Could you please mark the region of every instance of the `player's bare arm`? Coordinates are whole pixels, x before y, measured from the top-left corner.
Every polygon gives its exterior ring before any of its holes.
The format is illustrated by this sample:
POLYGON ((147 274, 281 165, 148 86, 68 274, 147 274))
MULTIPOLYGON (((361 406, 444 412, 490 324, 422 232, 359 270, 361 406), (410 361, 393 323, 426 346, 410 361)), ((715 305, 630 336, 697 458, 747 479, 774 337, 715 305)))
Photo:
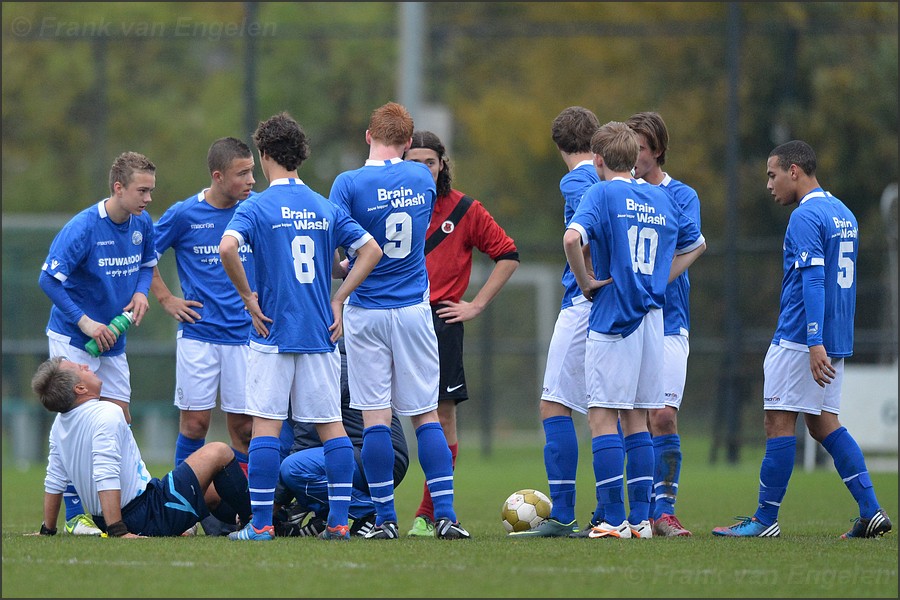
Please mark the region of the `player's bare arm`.
POLYGON ((273 323, 272 319, 263 314, 259 305, 257 293, 251 290, 244 267, 239 254, 239 241, 231 235, 224 235, 219 247, 221 263, 233 284, 244 302, 246 308, 251 315, 254 328, 262 337, 268 337, 269 332, 266 323, 273 323))
POLYGON ((442 307, 436 310, 436 314, 449 323, 463 322, 476 318, 491 303, 519 266, 519 261, 506 259, 497 261, 490 275, 487 280, 471 302, 462 301, 458 302, 446 301, 442 303, 442 307))
POLYGON ((153 277, 151 284, 151 291, 164 310, 178 322, 194 323, 201 318, 200 314, 191 307, 202 308, 202 303, 195 300, 188 300, 175 296, 171 291, 162 277, 158 267, 155 266, 153 277))

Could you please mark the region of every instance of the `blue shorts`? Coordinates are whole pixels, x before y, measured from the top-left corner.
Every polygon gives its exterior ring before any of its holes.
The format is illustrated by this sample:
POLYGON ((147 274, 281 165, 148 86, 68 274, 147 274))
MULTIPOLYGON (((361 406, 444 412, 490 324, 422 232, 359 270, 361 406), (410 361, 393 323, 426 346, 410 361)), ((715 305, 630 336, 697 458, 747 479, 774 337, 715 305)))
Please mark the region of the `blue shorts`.
MULTIPOLYGON (((163 536, 179 536, 185 531, 210 514, 205 502, 204 493, 193 470, 187 462, 184 462, 161 478, 152 478, 143 493, 132 500, 122 510, 123 520, 131 533, 152 537, 163 536)), ((104 529, 106 525, 102 518, 95 517, 95 522, 104 529)))

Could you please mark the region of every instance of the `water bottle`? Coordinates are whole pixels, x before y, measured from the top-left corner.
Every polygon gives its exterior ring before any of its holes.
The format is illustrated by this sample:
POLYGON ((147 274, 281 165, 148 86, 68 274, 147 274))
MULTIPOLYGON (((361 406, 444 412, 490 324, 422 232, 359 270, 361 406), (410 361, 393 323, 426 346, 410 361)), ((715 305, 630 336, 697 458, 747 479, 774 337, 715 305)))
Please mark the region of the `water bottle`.
MULTIPOLYGON (((127 330, 134 321, 134 317, 132 312, 127 311, 115 317, 107 326, 117 338, 127 330)), ((85 345, 85 350, 93 356, 98 357, 102 354, 95 339, 90 339, 85 345)))

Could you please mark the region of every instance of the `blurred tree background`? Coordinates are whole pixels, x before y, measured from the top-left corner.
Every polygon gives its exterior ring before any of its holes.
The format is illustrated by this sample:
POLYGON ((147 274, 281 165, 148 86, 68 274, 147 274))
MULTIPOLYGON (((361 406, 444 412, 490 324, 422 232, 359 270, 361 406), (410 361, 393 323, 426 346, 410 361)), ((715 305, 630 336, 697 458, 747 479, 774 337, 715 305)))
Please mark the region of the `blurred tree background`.
MULTIPOLYGON (((646 110, 659 111, 667 122, 671 141, 665 170, 698 190, 709 251, 692 269, 692 352, 681 428, 710 434, 730 422, 732 452, 745 437, 759 436, 762 358, 774 329, 781 278, 781 242, 790 211, 776 206, 766 191, 765 160, 773 145, 792 139, 808 140, 818 154, 820 183, 854 210, 862 231, 856 362, 884 363, 896 360, 896 281, 885 274, 896 267, 896 203, 891 221, 882 213, 881 197, 898 176, 898 6, 896 2, 723 3, 719 2, 417 2, 422 17, 404 30, 404 2, 218 3, 2 3, 3 398, 28 398, 30 373, 46 352, 45 326, 50 303, 37 286, 37 276, 52 237, 73 214, 108 194, 108 167, 122 150, 141 151, 158 165, 152 217, 209 184, 205 153, 212 140, 229 134, 249 141, 255 123, 281 110, 291 112, 311 137, 312 156, 299 170, 304 182, 326 196, 337 173, 361 165, 367 155, 364 133, 371 110, 389 100, 403 101, 403 61, 420 63, 421 96, 413 112, 419 126, 436 129, 449 144, 455 186, 484 202, 519 245, 523 263, 553 274, 527 286, 521 269, 485 316, 467 325, 467 362, 474 401, 462 406, 462 428, 491 435, 539 432, 537 405, 546 346, 535 315, 547 309, 537 301, 550 287, 552 320, 561 294, 563 210, 557 183, 566 170, 550 138, 550 122, 564 108, 574 104, 591 108, 603 123, 646 110)), ((129 336, 135 401, 172 408, 175 325, 151 299, 151 317, 129 336)), ((174 283, 174 261, 167 255, 161 265, 174 283)), ((257 191, 266 184, 257 168, 257 191)))

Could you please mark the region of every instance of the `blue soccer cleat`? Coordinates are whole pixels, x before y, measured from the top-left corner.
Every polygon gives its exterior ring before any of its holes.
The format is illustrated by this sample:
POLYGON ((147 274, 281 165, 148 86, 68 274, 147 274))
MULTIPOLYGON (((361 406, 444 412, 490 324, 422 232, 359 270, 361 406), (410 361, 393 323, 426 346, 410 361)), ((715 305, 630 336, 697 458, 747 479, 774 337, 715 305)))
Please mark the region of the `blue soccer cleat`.
POLYGON ((734 517, 742 520, 729 527, 717 527, 712 530, 712 534, 716 536, 735 537, 780 537, 780 528, 777 521, 770 525, 764 525, 755 517, 740 517, 734 517))
POLYGON ((346 541, 350 540, 349 525, 339 525, 334 527, 326 526, 324 530, 318 537, 325 540, 346 541))
POLYGON ((243 529, 233 532, 228 535, 228 539, 238 541, 271 541, 275 538, 273 525, 264 526, 262 529, 257 529, 249 522, 243 529))

